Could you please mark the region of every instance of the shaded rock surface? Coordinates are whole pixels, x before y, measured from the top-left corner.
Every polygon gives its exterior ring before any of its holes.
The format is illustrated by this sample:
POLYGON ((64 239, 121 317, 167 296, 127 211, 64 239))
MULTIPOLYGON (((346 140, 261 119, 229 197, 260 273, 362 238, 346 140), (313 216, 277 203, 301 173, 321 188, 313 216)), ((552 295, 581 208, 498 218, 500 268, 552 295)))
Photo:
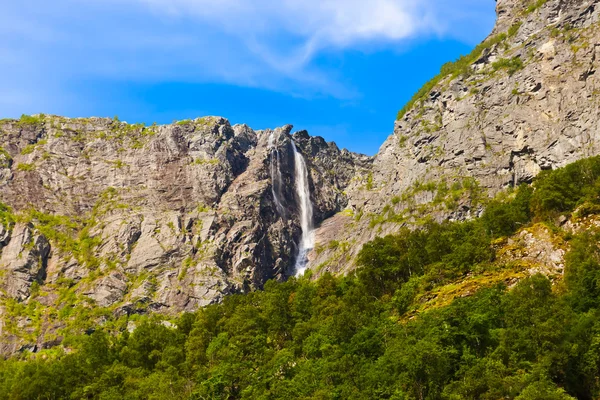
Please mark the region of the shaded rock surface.
POLYGON ((50 249, 48 241, 45 237, 37 232, 29 225, 21 224, 17 224, 12 231, 11 238, 7 246, 2 249, 2 253, 0 257, 0 269, 4 272, 3 277, 3 290, 6 295, 17 300, 22 301, 29 297, 31 290, 31 285, 35 282, 39 284, 43 282, 46 276, 46 271, 47 259, 50 249))

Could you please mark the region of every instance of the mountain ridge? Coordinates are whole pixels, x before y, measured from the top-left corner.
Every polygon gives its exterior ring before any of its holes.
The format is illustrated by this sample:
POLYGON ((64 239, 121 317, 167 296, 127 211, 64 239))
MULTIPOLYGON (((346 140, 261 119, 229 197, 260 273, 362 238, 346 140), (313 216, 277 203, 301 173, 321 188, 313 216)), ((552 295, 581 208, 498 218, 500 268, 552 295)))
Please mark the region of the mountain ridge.
POLYGON ((362 245, 378 236, 396 232, 404 225, 418 225, 425 214, 437 221, 467 219, 481 215, 485 201, 505 189, 529 181, 541 171, 553 169, 598 153, 600 135, 596 119, 599 109, 597 68, 600 39, 598 1, 537 1, 503 0, 497 2, 498 21, 490 36, 471 53, 443 66, 439 75, 424 86, 398 115, 393 134, 384 142, 374 159, 370 189, 356 186, 348 188, 350 201, 347 212, 338 215, 317 231, 317 244, 322 251, 311 254, 311 268, 320 267, 334 273, 345 273, 356 267, 355 258, 362 245), (342 255, 328 249, 332 240, 348 245, 348 250, 342 255))
POLYGON ((466 220, 480 216, 489 200, 502 191, 530 181, 540 173, 600 152, 598 120, 600 101, 596 71, 600 38, 598 1, 570 0, 525 1, 503 0, 497 2, 498 21, 489 38, 471 54, 447 65, 400 113, 393 132, 374 157, 355 154, 301 130, 293 134, 291 125, 258 132, 245 125, 232 125, 221 117, 207 117, 150 127, 106 118, 73 119, 41 115, 0 121, 0 191, 1 353, 10 355, 23 348, 47 348, 60 343, 64 329, 102 323, 110 318, 156 312, 171 315, 219 302, 226 295, 259 289, 270 279, 282 281, 293 275, 301 235, 300 206, 295 190, 293 140, 307 163, 311 202, 315 210, 316 246, 307 256, 313 279, 327 272, 342 276, 357 268, 356 256, 365 243, 407 227, 419 227, 431 221, 466 220), (9 312, 23 305, 34 308, 36 318, 9 312))

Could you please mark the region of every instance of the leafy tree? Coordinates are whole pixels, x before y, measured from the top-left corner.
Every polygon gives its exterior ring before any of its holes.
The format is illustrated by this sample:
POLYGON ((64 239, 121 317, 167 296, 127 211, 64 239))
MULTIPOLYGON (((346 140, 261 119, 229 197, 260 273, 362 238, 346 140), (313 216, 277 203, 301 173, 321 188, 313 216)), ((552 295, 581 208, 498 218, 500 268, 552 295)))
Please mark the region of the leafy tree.
POLYGON ((596 231, 589 231, 581 234, 574 238, 571 243, 571 250, 565 258, 566 264, 565 280, 570 289, 571 299, 576 307, 582 310, 587 310, 595 307, 599 304, 600 298, 600 232, 596 231))
POLYGON ((530 206, 533 189, 528 185, 522 183, 517 190, 514 199, 508 202, 494 201, 487 205, 485 212, 483 213, 481 221, 489 234, 493 237, 509 236, 513 234, 520 228, 526 225, 531 219, 531 215, 530 206))
POLYGON ((541 380, 533 383, 527 386, 515 400, 571 400, 575 397, 570 396, 561 388, 559 388, 549 380, 541 380))
POLYGON ((552 218, 561 213, 572 211, 586 200, 597 204, 600 199, 600 185, 598 181, 600 177, 600 156, 581 160, 554 171, 544 171, 534 180, 535 191, 532 197, 532 210, 539 219, 552 218))

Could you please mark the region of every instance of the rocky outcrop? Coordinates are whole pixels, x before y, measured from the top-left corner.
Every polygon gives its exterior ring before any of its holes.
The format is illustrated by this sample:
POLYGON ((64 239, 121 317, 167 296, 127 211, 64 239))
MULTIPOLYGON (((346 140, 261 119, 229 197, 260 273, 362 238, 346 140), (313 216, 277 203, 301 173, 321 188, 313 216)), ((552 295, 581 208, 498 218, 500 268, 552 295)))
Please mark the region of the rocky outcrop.
POLYGON ((541 224, 538 224, 524 229, 514 236, 505 240, 503 238, 501 243, 497 243, 497 258, 496 262, 500 265, 510 265, 516 263, 527 266, 527 273, 532 276, 539 273, 549 277, 555 277, 560 276, 564 273, 565 254, 568 249, 568 245, 559 235, 553 234, 549 228, 541 224))
POLYGON ((328 270, 339 273, 355 268, 352 260, 363 244, 376 236, 394 232, 404 225, 418 225, 424 216, 438 220, 471 218, 481 212, 481 199, 493 196, 499 191, 531 180, 541 171, 556 168, 600 152, 599 98, 600 82, 596 72, 600 61, 600 3, 596 0, 551 0, 545 1, 497 0, 498 22, 489 38, 468 57, 453 65, 446 66, 429 91, 424 91, 395 123, 394 134, 387 139, 374 159, 370 183, 357 181, 346 190, 350 199, 348 209, 322 225, 317 232, 317 247, 311 256, 311 267, 317 271, 328 270))
POLYGON ((47 259, 50 248, 48 241, 44 236, 35 231, 31 225, 17 224, 13 230, 10 241, 2 250, 0 258, 0 268, 3 272, 3 292, 8 296, 19 301, 23 301, 29 297, 31 292, 31 287, 34 282, 39 284, 43 282, 46 276, 47 259))
MULTIPOLYGON (((3 300, 22 302, 60 311, 73 303, 108 309, 116 316, 133 313, 190 311, 221 300, 224 295, 260 288, 269 279, 283 280, 292 274, 300 233, 298 203, 294 189, 294 160, 291 145, 293 139, 302 153, 310 170, 310 183, 316 223, 347 207, 348 199, 344 191, 357 171, 370 168, 371 158, 338 149, 336 145, 302 132, 291 135, 291 126, 256 132, 244 125, 231 126, 225 118, 209 117, 162 126, 146 127, 103 118, 73 119, 41 115, 0 121, 0 268, 3 300), (272 174, 275 161, 277 169, 280 210, 274 203, 272 174)), ((25 316, 12 315, 7 310, 4 315, 12 321, 8 326, 31 325, 25 316)))

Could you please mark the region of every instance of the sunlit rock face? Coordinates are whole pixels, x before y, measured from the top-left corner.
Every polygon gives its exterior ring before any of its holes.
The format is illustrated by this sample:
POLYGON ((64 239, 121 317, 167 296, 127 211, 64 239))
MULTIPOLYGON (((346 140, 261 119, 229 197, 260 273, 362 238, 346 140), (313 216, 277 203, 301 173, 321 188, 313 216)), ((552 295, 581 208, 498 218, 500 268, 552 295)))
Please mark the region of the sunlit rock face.
POLYGON ((42 300, 58 310, 66 306, 64 292, 68 290, 77 303, 109 309, 116 315, 151 312, 174 313, 193 310, 221 300, 224 295, 261 288, 268 279, 283 280, 294 273, 294 265, 301 239, 300 201, 295 190, 296 173, 292 139, 305 162, 314 224, 344 209, 348 201, 344 191, 358 170, 370 169, 371 158, 337 149, 336 145, 300 132, 291 136, 291 126, 256 132, 246 126, 231 126, 225 118, 209 117, 162 126, 142 127, 102 118, 72 119, 50 116, 37 116, 18 120, 5 120, 0 123, 0 201, 11 208, 0 221, 0 267, 3 300, 25 302, 42 300), (272 159, 277 155, 278 199, 273 198, 272 159))
POLYGON ((393 134, 386 140, 375 157, 369 181, 357 181, 345 190, 350 200, 347 211, 322 224, 316 232, 316 244, 309 267, 317 271, 344 273, 356 267, 354 258, 364 243, 378 236, 396 232, 403 226, 418 226, 426 216, 439 221, 447 219, 461 220, 478 216, 482 209, 481 200, 523 182, 529 182, 542 171, 557 168, 582 158, 600 153, 600 129, 598 109, 600 102, 600 83, 597 71, 600 60, 600 2, 579 0, 549 0, 545 2, 514 0, 497 0, 498 23, 488 38, 474 53, 468 64, 452 66, 407 109, 396 122, 393 134))
POLYGON ((341 275, 356 268, 355 258, 364 243, 377 237, 429 221, 462 220, 479 216, 485 199, 523 182, 529 182, 542 171, 553 169, 600 152, 598 60, 600 1, 556 0, 537 2, 498 0, 498 22, 489 38, 461 63, 451 65, 400 114, 393 131, 374 158, 352 153, 302 131, 293 134, 291 125, 259 132, 214 116, 159 126, 144 127, 104 118, 69 119, 51 115, 0 121, 0 328, 0 353, 11 354, 20 348, 45 347, 61 341, 60 331, 82 315, 99 325, 109 317, 154 312, 170 314, 193 310, 219 301, 228 294, 260 289, 269 279, 284 280, 296 273, 298 256, 316 278, 326 271, 341 275), (19 314, 22 305, 36 311, 37 319, 19 314))

